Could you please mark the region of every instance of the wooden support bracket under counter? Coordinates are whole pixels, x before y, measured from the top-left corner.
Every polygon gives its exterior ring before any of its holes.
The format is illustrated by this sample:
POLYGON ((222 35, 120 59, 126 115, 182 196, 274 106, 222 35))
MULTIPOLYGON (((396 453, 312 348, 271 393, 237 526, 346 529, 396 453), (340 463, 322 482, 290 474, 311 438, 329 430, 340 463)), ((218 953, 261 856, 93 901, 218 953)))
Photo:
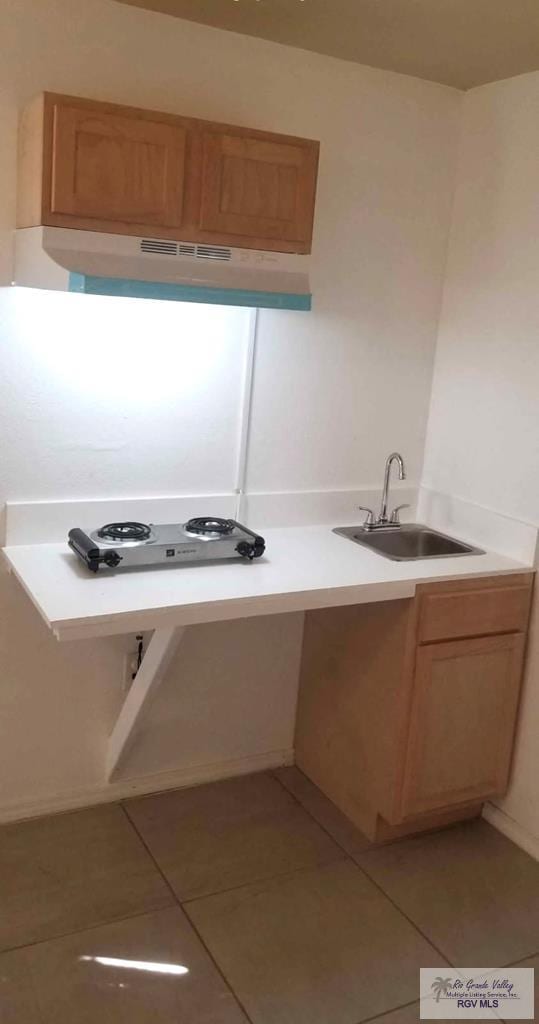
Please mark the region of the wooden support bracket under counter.
POLYGON ((484 800, 504 794, 509 780, 533 584, 533 573, 418 585, 414 599, 307 612, 296 733, 296 764, 374 842, 437 827, 479 814, 484 800))

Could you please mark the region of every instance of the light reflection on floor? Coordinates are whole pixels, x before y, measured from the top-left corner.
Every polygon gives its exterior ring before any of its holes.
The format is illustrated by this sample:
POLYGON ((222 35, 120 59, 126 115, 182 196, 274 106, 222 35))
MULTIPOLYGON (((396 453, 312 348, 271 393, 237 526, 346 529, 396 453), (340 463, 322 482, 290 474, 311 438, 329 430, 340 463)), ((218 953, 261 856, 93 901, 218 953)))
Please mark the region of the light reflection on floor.
POLYGON ((188 967, 178 964, 171 964, 155 962, 124 959, 104 956, 94 956, 84 955, 79 957, 79 961, 91 961, 106 966, 144 971, 156 973, 175 975, 183 975, 189 973, 188 967))

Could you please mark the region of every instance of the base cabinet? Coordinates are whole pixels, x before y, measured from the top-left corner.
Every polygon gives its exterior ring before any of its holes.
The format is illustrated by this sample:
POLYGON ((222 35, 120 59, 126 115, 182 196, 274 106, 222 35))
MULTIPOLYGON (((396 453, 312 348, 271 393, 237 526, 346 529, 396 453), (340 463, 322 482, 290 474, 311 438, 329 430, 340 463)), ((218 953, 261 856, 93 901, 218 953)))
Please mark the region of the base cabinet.
POLYGON ((417 653, 404 775, 402 811, 404 817, 410 817, 502 793, 507 787, 525 644, 524 633, 428 645, 420 648, 417 653))
POLYGON ((296 763, 374 842, 435 827, 479 813, 484 799, 503 794, 508 784, 523 667, 533 574, 420 586, 414 599, 307 613, 296 734, 296 763), (429 642, 433 630, 424 626, 435 607, 437 624, 436 642, 429 642), (488 635, 473 635, 479 627, 488 635))

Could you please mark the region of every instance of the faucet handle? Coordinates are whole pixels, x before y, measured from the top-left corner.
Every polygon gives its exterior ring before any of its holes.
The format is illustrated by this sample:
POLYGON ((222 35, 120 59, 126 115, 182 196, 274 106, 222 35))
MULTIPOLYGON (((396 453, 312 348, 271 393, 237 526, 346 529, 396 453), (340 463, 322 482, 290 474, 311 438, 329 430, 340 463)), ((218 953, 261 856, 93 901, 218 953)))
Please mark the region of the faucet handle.
POLYGON ((404 503, 394 508, 391 514, 390 521, 390 525, 394 525, 397 526, 401 525, 400 520, 399 514, 402 509, 410 508, 410 504, 404 503))
POLYGON ((374 513, 371 509, 364 506, 358 506, 358 510, 367 512, 367 516, 363 525, 367 529, 374 527, 375 523, 374 513))

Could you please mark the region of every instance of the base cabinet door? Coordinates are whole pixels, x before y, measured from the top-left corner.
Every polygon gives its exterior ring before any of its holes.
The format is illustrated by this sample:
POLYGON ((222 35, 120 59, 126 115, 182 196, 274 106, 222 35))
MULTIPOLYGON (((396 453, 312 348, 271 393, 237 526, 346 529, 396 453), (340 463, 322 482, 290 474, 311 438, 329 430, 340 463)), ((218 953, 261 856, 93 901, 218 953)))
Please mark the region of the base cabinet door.
POLYGON ((180 229, 183 215, 184 175, 186 132, 182 126, 153 119, 96 103, 51 99, 47 103, 48 127, 51 151, 50 206, 44 217, 45 222, 68 225, 71 216, 75 225, 123 233, 130 227, 157 232, 161 228, 180 229))
POLYGON ((418 648, 402 792, 402 819, 503 793, 507 785, 514 736, 525 644, 525 634, 513 634, 426 645, 418 648))

